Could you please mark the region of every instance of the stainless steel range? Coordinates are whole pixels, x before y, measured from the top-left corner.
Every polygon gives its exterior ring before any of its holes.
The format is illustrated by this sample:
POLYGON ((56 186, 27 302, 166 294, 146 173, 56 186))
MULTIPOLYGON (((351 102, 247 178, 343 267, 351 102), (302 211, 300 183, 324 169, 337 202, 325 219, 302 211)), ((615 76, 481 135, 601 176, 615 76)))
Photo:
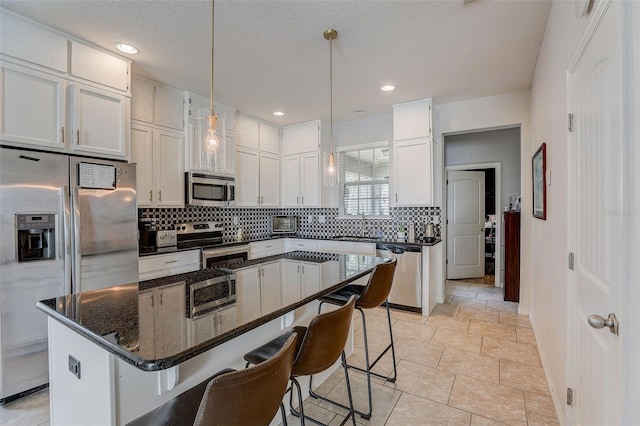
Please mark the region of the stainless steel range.
POLYGON ((204 269, 248 260, 249 248, 247 244, 238 244, 222 246, 223 240, 223 224, 214 222, 194 222, 188 223, 175 224, 175 228, 177 236, 177 248, 180 249, 200 247, 202 252, 201 268, 204 269))

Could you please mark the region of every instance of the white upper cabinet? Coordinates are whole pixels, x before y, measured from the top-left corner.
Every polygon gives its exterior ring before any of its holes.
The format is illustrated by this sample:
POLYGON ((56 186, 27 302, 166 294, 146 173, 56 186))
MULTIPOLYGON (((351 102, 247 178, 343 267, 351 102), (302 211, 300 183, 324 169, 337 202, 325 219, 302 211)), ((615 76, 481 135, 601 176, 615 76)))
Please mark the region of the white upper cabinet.
POLYGON ((184 92, 138 77, 133 77, 131 90, 132 94, 131 105, 131 118, 159 126, 179 130, 183 130, 184 113, 184 92))
POLYGON ((76 41, 71 40, 70 65, 69 73, 74 76, 98 83, 121 91, 128 92, 130 79, 129 72, 130 62, 118 57, 98 49, 76 41))
POLYGON ((32 22, 2 10, 0 14, 0 50, 3 54, 51 69, 63 73, 67 72, 67 54, 68 39, 64 35, 32 22))
POLYGON ((124 96, 77 83, 69 85, 69 102, 71 113, 69 114, 71 121, 69 127, 72 137, 72 151, 77 152, 83 152, 103 155, 105 156, 126 158, 128 154, 127 135, 129 129, 127 117, 127 112, 129 99, 124 96))
POLYGON ((424 206, 433 204, 432 153, 432 139, 416 139, 407 141, 395 142, 393 146, 393 168, 394 172, 393 177, 393 189, 394 195, 392 202, 396 207, 405 206, 424 206))
POLYGON ((321 129, 321 122, 317 120, 310 122, 290 126, 282 127, 282 155, 287 155, 304 153, 309 152, 318 152, 321 147, 322 138, 321 129))
POLYGON ((250 118, 241 114, 237 114, 236 119, 236 145, 247 148, 258 150, 276 155, 280 154, 280 128, 250 118))
POLYGON ((282 207, 321 207, 321 171, 319 165, 319 152, 294 155, 284 156, 282 160, 282 207))
POLYGON ((280 202, 280 160, 279 156, 239 147, 236 151, 236 206, 241 207, 278 207, 280 202))
POLYGON ((137 163, 136 173, 137 177, 137 189, 138 207, 184 207, 184 172, 182 158, 184 147, 184 134, 174 131, 157 129, 150 126, 134 123, 131 127, 131 162, 137 163))
POLYGON ((432 137, 432 116, 431 112, 432 106, 432 102, 430 98, 401 104, 393 105, 393 137, 394 141, 422 138, 428 138, 432 137))
POLYGON ((4 141, 57 149, 65 149, 65 81, 61 78, 2 62, 0 66, 0 88, 2 96, 0 107, 0 138, 4 141))

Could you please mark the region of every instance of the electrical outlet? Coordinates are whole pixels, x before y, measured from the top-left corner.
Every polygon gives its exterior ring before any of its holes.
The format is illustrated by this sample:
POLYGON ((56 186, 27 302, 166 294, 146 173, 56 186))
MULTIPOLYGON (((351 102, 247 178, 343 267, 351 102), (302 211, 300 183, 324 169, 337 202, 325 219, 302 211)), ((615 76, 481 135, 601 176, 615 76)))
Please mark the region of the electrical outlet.
POLYGON ((319 215, 318 218, 318 222, 321 223, 325 223, 326 221, 326 216, 324 215, 319 215))
POLYGON ((70 372, 79 379, 81 378, 81 365, 80 361, 74 358, 73 356, 69 355, 68 358, 68 367, 70 372))
POLYGON ((238 216, 233 216, 233 225, 237 225, 236 226, 239 224, 239 220, 238 216))
POLYGON ((311 224, 312 222, 313 224, 313 217, 312 215, 308 215, 307 220, 307 222, 311 224))

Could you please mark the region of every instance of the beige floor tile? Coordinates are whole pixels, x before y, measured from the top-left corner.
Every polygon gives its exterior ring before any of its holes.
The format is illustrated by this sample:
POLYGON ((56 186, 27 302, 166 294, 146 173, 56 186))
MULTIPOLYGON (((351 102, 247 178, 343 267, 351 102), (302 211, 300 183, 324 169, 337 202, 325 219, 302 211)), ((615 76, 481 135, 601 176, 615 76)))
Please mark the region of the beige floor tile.
POLYGON ((537 344, 533 330, 529 328, 520 327, 516 327, 517 341, 519 342, 533 344, 537 344))
POLYGON ((461 306, 457 316, 459 317, 480 320, 489 322, 499 323, 499 313, 494 311, 489 311, 485 309, 479 309, 472 307, 465 306, 461 306))
POLYGON ((523 315, 519 315, 513 312, 499 312, 500 322, 504 324, 515 325, 519 327, 528 328, 532 328, 528 317, 523 315))
MULTIPOLYGON (((393 369, 393 363, 390 349, 375 365, 372 371, 375 373, 387 376, 391 374, 393 369)), ((364 369, 366 365, 364 350, 361 348, 354 348, 354 352, 347 360, 348 364, 364 369)), ((378 357, 379 353, 375 352, 370 352, 369 354, 371 363, 378 357)), ((374 377, 371 379, 382 384, 385 380, 374 377)), ((360 374, 363 375, 365 374, 352 369, 350 372, 356 375, 360 374)))
MULTIPOLYGON (((400 398, 401 392, 392 388, 383 386, 372 382, 373 412, 372 418, 368 422, 358 416, 356 418, 356 422, 371 425, 384 425, 397 401, 400 398)), ((368 411, 368 397, 367 384, 365 379, 359 377, 355 377, 350 374, 352 395, 355 409, 362 411, 368 411)), ((336 386, 328 395, 328 397, 345 405, 348 405, 348 398, 346 390, 346 385, 344 381, 336 386)), ((317 404, 342 416, 346 415, 347 411, 323 401, 317 404)))
POLYGON ((454 374, 434 368, 403 360, 398 363, 398 377, 395 383, 386 382, 385 387, 389 387, 440 403, 446 404, 449 398, 454 380, 454 374))
POLYGON ((488 300, 487 303, 487 309, 493 311, 499 311, 517 313, 518 311, 518 303, 509 301, 495 300, 488 300))
POLYGON ((548 393, 548 387, 543 368, 533 366, 525 365, 505 359, 500 359, 500 384, 525 390, 540 390, 548 393))
POLYGON ((418 324, 424 324, 428 317, 418 313, 407 311, 391 310, 391 315, 392 321, 401 321, 413 323, 418 324))
POLYGON ((549 393, 537 391, 525 391, 525 401, 528 420, 528 424, 531 426, 542 425, 557 425, 559 424, 551 397, 549 393))
POLYGON ((399 360, 405 360, 424 365, 435 367, 437 366, 445 347, 432 344, 425 341, 420 341, 403 337, 401 337, 395 342, 396 358, 399 360))
POLYGON ((469 286, 468 284, 451 281, 446 281, 445 284, 445 291, 449 289, 458 289, 467 290, 469 286))
POLYGON ((513 361, 532 366, 541 366, 537 353, 537 347, 534 345, 525 344, 491 337, 484 337, 482 344, 482 353, 483 355, 507 359, 513 361))
POLYGON ((506 424, 504 423, 503 423, 474 414, 473 414, 471 418, 471 426, 501 426, 506 424))
POLYGON ((490 301, 503 301, 503 296, 501 288, 492 287, 488 289, 478 290, 477 295, 477 299, 481 300, 490 301))
POLYGON ((469 324, 470 320, 465 318, 442 316, 436 315, 432 315, 427 320, 426 324, 433 327, 455 330, 463 331, 467 331, 469 324))
POLYGON ((399 426, 409 426, 413 425, 417 426, 428 425, 469 425, 471 414, 466 412, 412 395, 404 393, 398 401, 386 424, 388 426, 398 425, 399 426))
POLYGON ((467 377, 463 375, 457 375, 448 405, 476 414, 492 419, 515 425, 526 425, 527 421, 523 391, 467 377))
MULTIPOLYGON (((368 347, 370 351, 381 353, 390 343, 390 336, 388 330, 385 332, 380 332, 368 329, 367 328, 368 343, 368 347)), ((354 334, 353 338, 354 343, 354 347, 359 348, 364 348, 364 334, 362 329, 357 329, 359 330, 354 330, 354 334)))
POLYGON ((482 336, 478 335, 470 335, 463 331, 454 330, 450 330, 442 328, 438 328, 435 333, 430 342, 435 345, 447 347, 455 349, 471 351, 480 354, 482 341, 482 336))
POLYGON ((467 298, 476 298, 477 294, 477 291, 473 290, 464 289, 452 288, 448 288, 444 291, 446 295, 459 296, 467 298))
POLYGON ((479 300, 474 298, 469 298, 458 296, 453 296, 449 303, 451 304, 463 306, 471 307, 479 309, 486 309, 487 305, 487 302, 483 300, 479 300))
MULTIPOLYGON (((368 331, 370 330, 379 332, 384 333, 388 333, 389 327, 388 323, 388 319, 386 315, 382 316, 376 315, 367 315, 365 310, 365 316, 366 326, 368 331)), ((359 325, 362 326, 362 322, 361 318, 358 318, 359 325)), ((392 325, 396 322, 393 318, 391 321, 392 325)))
POLYGON ((438 316, 455 316, 458 314, 460 307, 459 305, 445 304, 437 304, 431 312, 429 317, 438 316))
POLYGON ((436 327, 430 325, 424 324, 420 324, 409 322, 402 321, 398 320, 393 326, 393 330, 394 338, 405 337, 426 342, 430 340, 436 330, 436 327))
POLYGON ((469 334, 475 334, 494 337, 502 339, 516 341, 516 327, 510 325, 494 323, 471 319, 468 331, 469 334))
POLYGON ((437 367, 440 369, 460 374, 490 382, 499 383, 499 359, 485 356, 467 351, 446 348, 437 367))
MULTIPOLYGON (((316 405, 314 398, 307 398, 304 402, 305 415, 317 420, 325 424, 329 424, 336 416, 336 413, 316 405)), ((284 406, 287 413, 287 424, 290 426, 297 426, 301 425, 300 418, 295 416, 290 413, 288 404, 284 406)), ((281 414, 278 414, 278 418, 281 419, 281 414)), ((311 423, 307 419, 306 424, 311 423)))

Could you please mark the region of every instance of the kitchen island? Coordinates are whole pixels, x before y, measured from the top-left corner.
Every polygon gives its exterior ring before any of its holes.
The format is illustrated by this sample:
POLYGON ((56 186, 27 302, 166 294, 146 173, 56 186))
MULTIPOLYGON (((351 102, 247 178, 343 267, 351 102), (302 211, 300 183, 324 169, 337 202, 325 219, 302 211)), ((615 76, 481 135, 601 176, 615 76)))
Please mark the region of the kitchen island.
MULTIPOLYGON (((48 315, 51 425, 124 424, 159 406, 200 382, 223 368, 242 368, 244 354, 297 324, 306 325, 315 314, 317 307, 316 299, 370 273, 377 264, 389 260, 368 256, 295 252, 238 263, 221 270, 211 269, 45 300, 38 303, 38 308, 48 315), (235 295, 219 305, 194 315, 191 288, 209 280, 227 282, 226 291, 235 295), (225 276, 236 278, 226 281, 225 276)), ((313 382, 319 384, 330 372, 313 382)))

